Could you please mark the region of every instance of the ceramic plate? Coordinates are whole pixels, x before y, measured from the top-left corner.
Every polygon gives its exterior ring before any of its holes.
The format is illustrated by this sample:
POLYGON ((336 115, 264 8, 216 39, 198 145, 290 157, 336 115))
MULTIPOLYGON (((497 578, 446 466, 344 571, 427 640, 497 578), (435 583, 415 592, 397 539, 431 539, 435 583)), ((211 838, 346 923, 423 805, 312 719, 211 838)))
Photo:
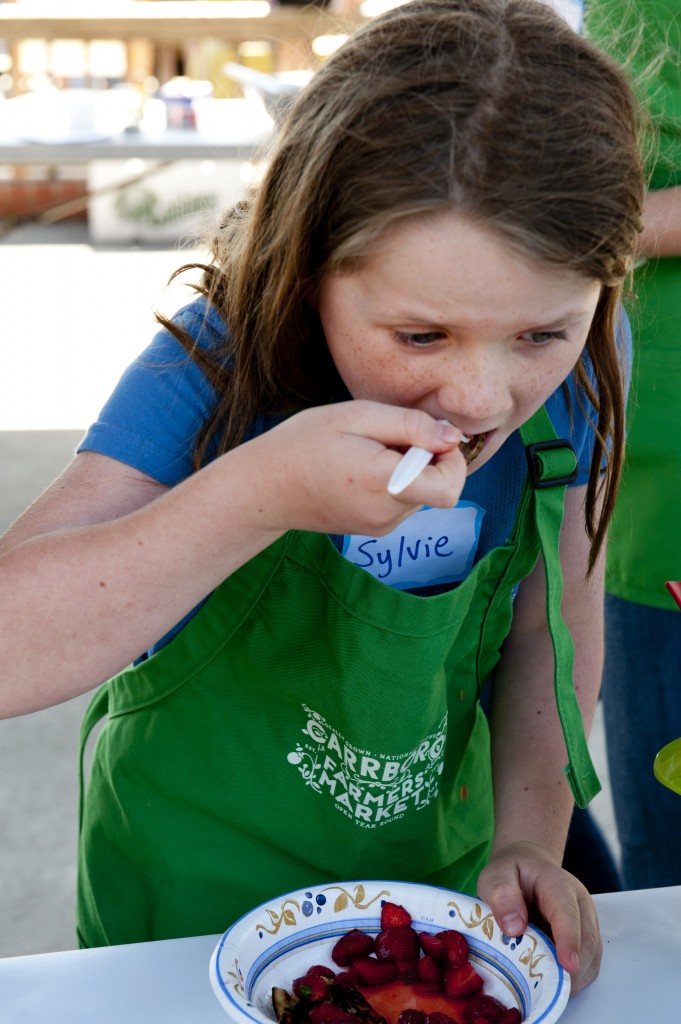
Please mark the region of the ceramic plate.
POLYGON ((453 928, 463 932, 469 942, 471 963, 485 978, 485 993, 496 997, 508 1007, 518 1007, 526 1024, 553 1024, 562 1013, 569 997, 570 979, 557 960, 554 948, 544 934, 530 926, 522 937, 510 938, 501 932, 488 906, 479 900, 448 890, 419 884, 384 881, 357 881, 322 885, 292 892, 265 903, 243 917, 224 933, 214 951, 210 965, 210 980, 219 1001, 235 1024, 273 1024, 275 1018, 271 1003, 272 987, 291 988, 291 983, 315 963, 334 967, 330 952, 338 938, 353 927, 376 935, 380 930, 380 910, 384 900, 403 905, 412 915, 414 930, 433 932, 453 928))

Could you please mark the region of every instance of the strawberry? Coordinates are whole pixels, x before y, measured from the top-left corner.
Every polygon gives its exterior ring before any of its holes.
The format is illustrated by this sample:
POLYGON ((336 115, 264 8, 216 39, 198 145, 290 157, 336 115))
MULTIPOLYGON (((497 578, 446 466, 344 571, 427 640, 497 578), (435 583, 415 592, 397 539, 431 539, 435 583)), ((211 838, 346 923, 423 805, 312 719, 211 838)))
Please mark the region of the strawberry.
POLYGON ((382 930, 399 927, 409 928, 412 923, 412 918, 408 911, 402 906, 387 901, 382 904, 380 921, 382 930))
POLYGON ((468 962, 469 954, 469 950, 468 943, 465 937, 461 932, 454 930, 449 930, 442 933, 445 949, 445 959, 448 966, 454 967, 458 967, 462 966, 468 962))
POLYGON ((320 977, 325 978, 330 981, 334 980, 336 976, 334 971, 324 965, 314 965, 308 969, 306 973, 309 975, 316 975, 320 977))
POLYGON ((309 973, 294 980, 292 988, 294 994, 300 999, 307 999, 313 1002, 319 1002, 328 997, 328 983, 323 977, 309 973))
POLYGON ((417 961, 394 961, 398 978, 408 984, 415 984, 418 980, 418 966, 417 961))
POLYGON ((334 945, 331 955, 333 960, 338 966, 347 967, 357 958, 367 956, 374 951, 375 945, 374 939, 369 935, 357 929, 353 929, 342 936, 334 945))
POLYGON ((331 1003, 319 1003, 310 1010, 308 1017, 310 1024, 356 1024, 357 1019, 355 1015, 331 1003))
POLYGON ((427 1024, 427 1015, 424 1011, 414 1008, 407 1008, 400 1013, 397 1019, 397 1024, 427 1024))
POLYGON ((377 936, 375 942, 375 949, 378 959, 389 959, 402 962, 415 962, 419 956, 419 945, 417 933, 411 927, 390 927, 380 932, 377 936))
POLYGON ((419 960, 417 969, 419 982, 432 988, 440 992, 442 988, 442 973, 440 967, 434 958, 429 955, 425 955, 419 960))
POLYGON ((337 974, 334 979, 334 984, 343 988, 357 988, 357 980, 351 972, 347 971, 344 971, 337 974))
POLYGON ((431 956, 436 960, 444 959, 446 951, 444 940, 444 932, 434 934, 425 932, 419 933, 419 942, 424 954, 431 956))
POLYGON ((516 1008, 510 1008, 505 1011, 503 1015, 496 1020, 494 1024, 521 1024, 522 1018, 520 1011, 516 1008))
POLYGON ((456 999, 476 994, 482 989, 484 983, 482 978, 474 969, 469 962, 459 967, 448 967, 445 972, 444 981, 445 992, 448 997, 456 999))
POLYGON ((388 960, 380 961, 369 956, 355 959, 352 964, 352 972, 357 981, 358 985, 371 987, 388 983, 394 980, 397 976, 397 970, 395 964, 388 960))
POLYGON ((442 984, 436 986, 422 983, 418 983, 414 985, 414 992, 419 995, 430 997, 441 994, 442 990, 442 984))
POLYGON ((427 1024, 456 1024, 455 1020, 450 1016, 442 1012, 436 1011, 428 1014, 427 1024))
POLYGON ((463 1019, 466 1024, 472 1024, 482 1019, 489 1022, 495 1022, 499 1020, 505 1012, 506 1008, 500 1001, 493 997, 488 995, 478 995, 471 998, 463 1011, 463 1019))

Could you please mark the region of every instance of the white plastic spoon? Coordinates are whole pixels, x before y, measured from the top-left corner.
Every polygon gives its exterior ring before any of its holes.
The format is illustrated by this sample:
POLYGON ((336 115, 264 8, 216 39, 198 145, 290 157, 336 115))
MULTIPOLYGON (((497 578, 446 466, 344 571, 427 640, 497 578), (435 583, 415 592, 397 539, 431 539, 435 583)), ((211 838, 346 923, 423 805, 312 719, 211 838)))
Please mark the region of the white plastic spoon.
MULTIPOLYGON (((417 446, 411 446, 402 457, 392 474, 387 487, 388 492, 393 496, 398 495, 416 479, 434 457, 434 453, 417 446)), ((466 443, 471 439, 463 435, 461 441, 466 443)))

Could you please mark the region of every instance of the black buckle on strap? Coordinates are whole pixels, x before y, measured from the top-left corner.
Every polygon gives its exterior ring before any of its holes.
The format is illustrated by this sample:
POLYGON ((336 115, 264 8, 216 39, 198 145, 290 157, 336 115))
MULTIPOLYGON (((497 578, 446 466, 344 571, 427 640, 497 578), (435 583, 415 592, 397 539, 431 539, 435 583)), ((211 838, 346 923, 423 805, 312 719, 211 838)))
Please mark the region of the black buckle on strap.
POLYGON ((566 439, 558 439, 526 445, 526 454, 530 478, 534 488, 542 489, 569 484, 576 480, 578 473, 577 457, 573 445, 566 439), (574 469, 568 474, 561 476, 546 475, 547 468, 538 453, 544 451, 553 450, 562 448, 568 449, 574 457, 574 469))

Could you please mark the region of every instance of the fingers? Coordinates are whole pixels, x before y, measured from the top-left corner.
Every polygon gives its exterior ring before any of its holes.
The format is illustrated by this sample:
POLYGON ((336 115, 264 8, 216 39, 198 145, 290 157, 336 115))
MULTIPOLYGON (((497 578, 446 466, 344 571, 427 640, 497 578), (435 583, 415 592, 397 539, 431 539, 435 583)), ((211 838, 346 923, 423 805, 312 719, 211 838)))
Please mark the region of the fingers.
POLYGON ((458 448, 462 432, 420 410, 406 409, 371 401, 353 400, 300 411, 249 443, 258 447, 269 496, 268 505, 273 511, 273 525, 279 529, 306 529, 322 532, 382 536, 392 531, 407 517, 424 506, 451 508, 457 503, 467 476, 466 462, 458 448), (388 483, 404 452, 414 445, 435 453, 430 464, 395 498, 388 491, 388 483))
POLYGON ((398 407, 364 400, 356 400, 346 405, 352 405, 352 416, 358 432, 366 434, 390 447, 403 449, 412 446, 421 447, 436 454, 448 451, 461 442, 463 434, 459 429, 446 421, 437 419, 420 409, 398 407))
POLYGON ((411 436, 419 439, 410 441, 411 445, 419 446, 435 452, 448 450, 453 445, 458 445, 464 436, 461 431, 446 420, 435 420, 427 414, 420 411, 407 409, 404 416, 406 432, 411 436))
POLYGON ((335 407, 341 416, 350 415, 350 430, 354 434, 372 438, 384 446, 375 465, 381 482, 379 487, 387 489, 395 471, 410 448, 419 448, 434 455, 432 459, 423 465, 414 479, 395 494, 391 491, 391 499, 403 506, 401 515, 409 514, 413 509, 427 505, 444 508, 453 506, 459 498, 467 476, 466 462, 458 448, 463 436, 461 431, 444 420, 438 420, 421 410, 392 406, 364 400, 358 400, 335 407))
POLYGON ((527 927, 529 906, 531 920, 540 919, 539 927, 551 936, 559 963, 571 976, 571 993, 575 994, 595 980, 599 973, 602 955, 602 941, 596 908, 589 893, 579 880, 542 856, 535 856, 527 849, 509 852, 492 860, 480 875, 478 889, 480 896, 489 904, 500 927, 509 936, 521 935, 527 927))
POLYGON ((555 946, 558 960, 571 976, 573 994, 590 984, 599 973, 602 951, 602 942, 597 914, 592 898, 581 882, 562 868, 544 872, 537 880, 535 900, 537 911, 545 921, 555 946))
POLYGON ((566 873, 573 885, 565 889, 560 905, 551 912, 550 923, 559 963, 571 974, 573 995, 593 982, 599 973, 602 956, 602 940, 596 908, 590 895, 581 883, 566 873))
POLYGON ((389 488, 394 479, 396 469, 398 477, 403 464, 398 460, 386 486, 393 500, 407 505, 420 507, 426 505, 445 508, 452 507, 458 500, 465 484, 467 473, 466 462, 456 447, 452 452, 437 456, 424 468, 419 470, 412 482, 405 486, 396 493, 389 488))
POLYGON ((491 861, 480 875, 478 889, 480 895, 490 906, 498 924, 506 936, 515 937, 523 934, 528 925, 528 910, 520 883, 517 866, 513 859, 491 861))

